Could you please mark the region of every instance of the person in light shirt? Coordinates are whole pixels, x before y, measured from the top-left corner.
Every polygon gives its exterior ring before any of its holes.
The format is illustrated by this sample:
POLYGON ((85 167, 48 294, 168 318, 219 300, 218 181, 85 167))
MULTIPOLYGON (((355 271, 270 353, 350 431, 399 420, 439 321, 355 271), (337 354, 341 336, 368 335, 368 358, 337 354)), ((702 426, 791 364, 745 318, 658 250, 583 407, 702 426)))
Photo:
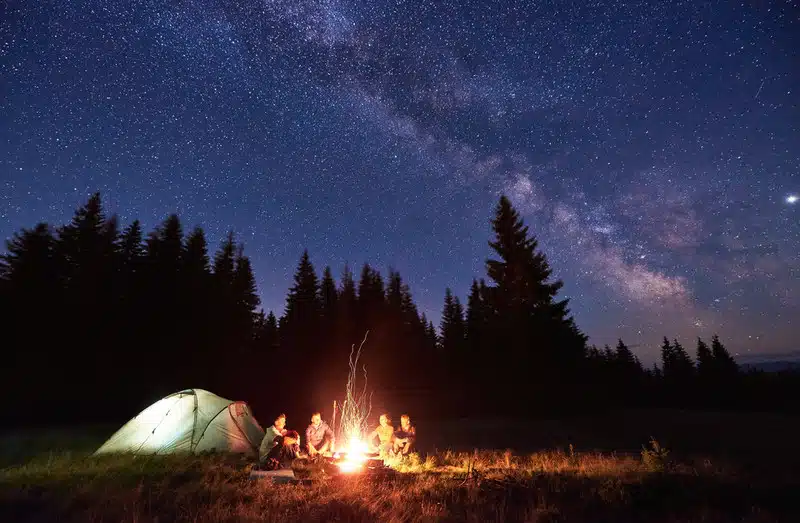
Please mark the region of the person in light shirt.
POLYGON ((313 457, 317 455, 325 455, 332 449, 334 436, 333 432, 327 423, 321 420, 321 412, 315 412, 311 418, 311 423, 306 430, 306 445, 309 456, 313 457))
POLYGON ((374 429, 367 437, 367 443, 369 444, 372 451, 376 451, 383 455, 388 453, 393 449, 394 433, 394 429, 391 423, 391 419, 387 413, 379 415, 379 426, 374 429), (373 444, 377 437, 379 443, 378 443, 377 447, 373 444))
POLYGON ((269 453, 275 446, 276 438, 284 436, 287 432, 285 427, 286 423, 286 414, 280 414, 274 421, 273 425, 266 429, 265 434, 259 448, 259 459, 262 463, 269 453))

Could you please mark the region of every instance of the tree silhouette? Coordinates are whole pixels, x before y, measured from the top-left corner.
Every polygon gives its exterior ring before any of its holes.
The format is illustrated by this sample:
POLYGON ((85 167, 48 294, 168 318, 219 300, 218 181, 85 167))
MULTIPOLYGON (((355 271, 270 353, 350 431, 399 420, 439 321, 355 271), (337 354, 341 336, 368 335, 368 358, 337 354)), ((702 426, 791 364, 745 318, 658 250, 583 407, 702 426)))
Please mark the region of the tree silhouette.
POLYGON ((720 341, 718 335, 714 334, 712 338, 711 350, 713 358, 713 365, 715 370, 715 374, 722 378, 731 378, 736 376, 739 370, 738 366, 733 358, 724 346, 720 341))
POLYGON ((453 295, 451 289, 447 287, 446 291, 440 327, 441 337, 441 343, 443 352, 448 359, 455 361, 460 361, 464 357, 463 350, 465 339, 465 332, 464 315, 462 307, 457 296, 453 295))
POLYGON ((713 379, 714 373, 714 363, 712 354, 710 349, 706 343, 702 339, 698 337, 697 341, 696 356, 696 360, 697 374, 699 379, 704 382, 707 382, 713 379))
POLYGON ((320 285, 320 293, 321 313, 323 325, 321 331, 324 337, 331 340, 335 335, 335 331, 337 320, 338 291, 332 273, 330 266, 326 266, 323 272, 323 276, 320 285))
POLYGON ((578 330, 567 309, 568 299, 556 301, 555 297, 564 284, 561 280, 551 280, 552 272, 545 255, 537 250, 538 243, 508 199, 503 195, 497 205, 492 225, 495 239, 488 244, 500 258, 486 260, 487 274, 495 285, 487 288, 487 298, 493 317, 490 329, 493 343, 502 353, 491 359, 495 364, 491 370, 498 382, 496 390, 501 397, 515 400, 506 404, 513 409, 530 409, 535 400, 542 408, 544 391, 560 382, 564 393, 561 398, 566 400, 566 394, 578 390, 573 386, 581 382, 578 374, 584 358, 586 337, 578 330), (509 388, 525 382, 535 384, 526 390, 527 394, 513 393, 509 388))
POLYGON ((137 219, 120 230, 115 216, 107 217, 99 194, 92 194, 64 226, 53 228, 43 223, 14 232, 0 258, 0 314, 4 321, 4 366, 0 367, 0 384, 7 397, 23 397, 25 402, 9 402, 2 423, 120 422, 164 395, 189 387, 204 387, 227 397, 248 400, 258 414, 269 418, 276 406, 305 416, 310 409, 321 409, 341 391, 350 347, 370 331, 364 358, 371 382, 385 408, 410 412, 413 416, 530 415, 555 409, 667 406, 685 408, 767 408, 797 411, 798 373, 742 372, 716 334, 709 345, 699 338, 695 363, 677 340, 664 337, 660 365, 645 371, 635 354, 620 338, 614 348, 586 347, 586 339, 570 317, 566 300, 557 300, 563 282, 552 279, 552 268, 508 198, 501 197, 492 220, 494 257, 486 262, 487 280, 473 278, 464 310, 453 289, 445 289, 440 334, 424 310, 420 310, 400 273, 390 267, 386 281, 366 262, 356 282, 346 263, 338 287, 328 266, 319 281, 307 250, 301 255, 281 316, 259 309, 260 298, 251 262, 231 230, 210 257, 205 231, 197 225, 185 238, 179 216, 170 214, 147 235, 137 219))

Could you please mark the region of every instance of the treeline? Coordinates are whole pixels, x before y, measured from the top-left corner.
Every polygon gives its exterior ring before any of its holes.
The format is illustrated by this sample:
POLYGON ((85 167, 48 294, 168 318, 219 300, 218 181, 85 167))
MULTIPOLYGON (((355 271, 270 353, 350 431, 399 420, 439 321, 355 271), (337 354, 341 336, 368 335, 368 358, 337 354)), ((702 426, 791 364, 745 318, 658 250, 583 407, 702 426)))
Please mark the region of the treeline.
POLYGON ((201 227, 186 232, 177 215, 171 215, 146 236, 138 220, 122 227, 115 216, 106 216, 98 193, 77 211, 69 224, 55 228, 43 223, 16 233, 7 243, 7 253, 0 258, 0 312, 4 321, 2 384, 6 405, 4 423, 43 423, 122 420, 165 394, 189 387, 206 388, 228 398, 248 400, 264 424, 279 410, 302 419, 313 409, 328 412, 333 399, 342 399, 351 349, 369 332, 361 358, 376 408, 414 412, 416 416, 529 415, 616 406, 743 407, 775 406, 797 390, 797 379, 760 374, 742 374, 716 335, 708 346, 699 339, 694 362, 679 342, 665 340, 661 366, 646 370, 622 340, 615 349, 590 347, 571 316, 567 300, 557 298, 563 282, 553 279, 549 262, 507 198, 501 198, 492 221, 494 258, 487 261, 487 278, 474 279, 465 305, 447 288, 439 330, 416 306, 409 288, 397 271, 389 269, 386 275, 365 263, 356 273, 346 265, 336 277, 329 266, 318 272, 307 251, 302 254, 281 315, 262 311, 249 258, 231 232, 211 254, 201 227))

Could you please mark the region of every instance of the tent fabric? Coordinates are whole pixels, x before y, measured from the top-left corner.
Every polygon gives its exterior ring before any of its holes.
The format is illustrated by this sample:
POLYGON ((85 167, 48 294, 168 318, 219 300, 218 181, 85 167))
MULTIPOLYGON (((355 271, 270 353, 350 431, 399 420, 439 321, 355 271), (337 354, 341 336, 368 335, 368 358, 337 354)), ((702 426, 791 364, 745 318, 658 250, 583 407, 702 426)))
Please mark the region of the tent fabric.
POLYGON ((257 454, 264 431, 254 417, 251 409, 245 402, 228 400, 203 389, 188 389, 170 395, 152 404, 124 425, 97 450, 94 454, 117 453, 152 454, 193 453, 212 451, 257 454))

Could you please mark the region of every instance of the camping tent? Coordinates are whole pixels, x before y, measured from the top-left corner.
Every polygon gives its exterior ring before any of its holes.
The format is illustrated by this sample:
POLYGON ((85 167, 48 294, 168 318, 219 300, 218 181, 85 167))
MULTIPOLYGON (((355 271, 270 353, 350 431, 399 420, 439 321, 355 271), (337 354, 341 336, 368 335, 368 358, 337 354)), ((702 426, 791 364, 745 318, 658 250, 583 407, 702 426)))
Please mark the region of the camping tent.
POLYGON ((170 395, 152 404, 124 425, 97 450, 96 454, 112 453, 163 454, 186 452, 195 453, 215 451, 255 454, 264 435, 264 431, 253 416, 251 409, 245 402, 227 400, 203 389, 188 389, 170 395))

